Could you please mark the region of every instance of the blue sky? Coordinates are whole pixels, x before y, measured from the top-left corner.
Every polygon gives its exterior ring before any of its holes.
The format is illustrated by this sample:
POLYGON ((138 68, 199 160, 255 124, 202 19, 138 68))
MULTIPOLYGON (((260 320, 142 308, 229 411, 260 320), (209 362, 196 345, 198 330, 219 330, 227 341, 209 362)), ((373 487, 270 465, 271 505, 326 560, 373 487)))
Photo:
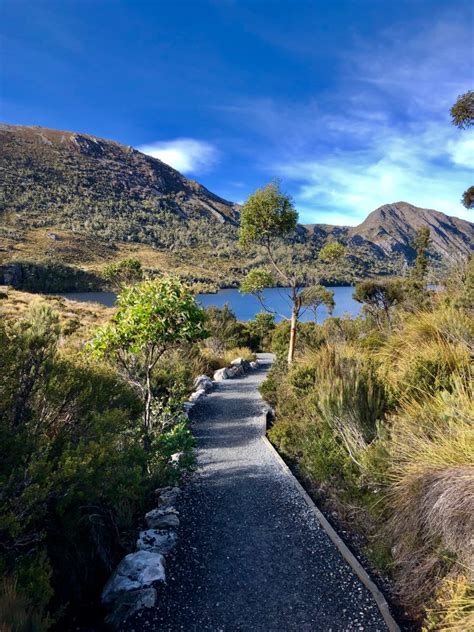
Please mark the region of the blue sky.
POLYGON ((267 0, 59 0, 1 0, 0 5, 0 117, 3 122, 37 125, 84 132, 130 144, 162 159, 227 199, 242 202, 252 190, 273 178, 280 178, 283 188, 293 196, 302 221, 355 225, 380 204, 403 200, 473 220, 473 215, 459 204, 460 194, 473 182, 474 130, 461 132, 450 125, 449 109, 458 95, 474 87, 473 15, 472 2, 461 0, 267 0))

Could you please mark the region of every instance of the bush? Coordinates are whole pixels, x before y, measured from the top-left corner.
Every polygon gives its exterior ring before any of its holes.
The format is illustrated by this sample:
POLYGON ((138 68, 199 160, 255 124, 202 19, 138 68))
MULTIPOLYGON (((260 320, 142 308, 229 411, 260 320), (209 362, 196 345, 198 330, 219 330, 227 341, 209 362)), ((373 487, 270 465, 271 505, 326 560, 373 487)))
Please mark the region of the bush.
POLYGON ((284 363, 289 325, 285 323, 276 326, 272 345, 279 359, 259 390, 276 410, 276 421, 269 431, 270 440, 294 463, 307 481, 322 491, 332 510, 336 508, 367 540, 366 552, 374 563, 393 575, 400 600, 413 617, 426 622, 426 629, 462 631, 473 628, 474 606, 470 569, 474 564, 472 541, 474 506, 474 409, 473 380, 474 321, 468 299, 469 274, 456 272, 456 281, 446 291, 420 298, 421 311, 410 304, 373 305, 385 315, 354 320, 330 319, 312 332, 300 335, 297 359, 289 370, 284 363))
POLYGON ((169 466, 169 456, 177 450, 186 454, 181 464, 191 465, 193 440, 184 418, 176 415, 179 399, 187 389, 181 385, 188 374, 177 365, 170 373, 157 373, 154 387, 162 406, 156 417, 163 422, 153 440, 153 450, 148 454, 143 447, 143 432, 140 422, 142 403, 134 391, 113 369, 60 345, 60 330, 57 315, 47 306, 33 304, 25 319, 0 322, 0 373, 9 378, 0 382, 0 570, 7 579, 0 590, 0 629, 47 629, 55 618, 71 627, 90 610, 85 605, 95 601, 112 568, 127 550, 138 517, 145 510, 147 499, 153 488, 174 481, 179 473, 169 466))

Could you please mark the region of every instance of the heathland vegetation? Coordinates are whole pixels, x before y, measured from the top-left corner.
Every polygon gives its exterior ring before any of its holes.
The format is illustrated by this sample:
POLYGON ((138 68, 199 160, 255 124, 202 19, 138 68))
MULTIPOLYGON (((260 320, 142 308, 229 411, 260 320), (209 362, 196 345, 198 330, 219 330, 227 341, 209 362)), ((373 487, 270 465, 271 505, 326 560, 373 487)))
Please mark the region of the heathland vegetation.
POLYGON ((406 278, 393 281, 365 281, 356 288, 355 297, 364 304, 364 316, 354 319, 329 318, 323 325, 300 323, 295 359, 289 368, 286 360, 291 327, 284 321, 274 329, 271 346, 278 358, 261 392, 274 408, 276 421, 269 431, 270 438, 329 512, 337 514, 347 530, 361 534, 365 543, 365 553, 374 566, 393 577, 395 592, 403 607, 426 629, 466 631, 474 628, 474 595, 472 586, 474 514, 474 392, 473 388, 474 316, 474 258, 455 265, 437 290, 429 290, 425 284, 424 238, 420 236, 417 264, 406 278))
POLYGON ((99 617, 98 598, 105 581, 118 560, 134 546, 138 518, 152 502, 154 488, 176 482, 193 464, 193 440, 182 406, 197 374, 211 373, 237 356, 253 357, 250 347, 257 349, 273 329, 273 320, 263 316, 248 324, 238 323, 231 310, 211 308, 206 314, 195 302, 192 294, 175 277, 143 281, 122 288, 116 311, 96 305, 76 303, 55 297, 28 294, 9 289, 1 293, 0 345, 0 568, 3 578, 0 584, 0 630, 20 632, 88 626, 99 617), (170 457, 181 452, 178 466, 170 457))

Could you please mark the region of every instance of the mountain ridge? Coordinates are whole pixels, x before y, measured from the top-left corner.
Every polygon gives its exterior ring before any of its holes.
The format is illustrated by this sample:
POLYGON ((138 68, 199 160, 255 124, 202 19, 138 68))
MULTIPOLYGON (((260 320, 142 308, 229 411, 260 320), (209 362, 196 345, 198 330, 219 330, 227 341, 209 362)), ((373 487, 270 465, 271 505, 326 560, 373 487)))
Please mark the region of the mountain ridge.
MULTIPOLYGON (((175 253, 174 258, 187 258, 190 266, 200 265, 209 270, 212 277, 217 278, 222 272, 213 269, 215 265, 234 277, 259 262, 258 256, 246 259, 238 248, 239 205, 225 200, 194 180, 190 180, 168 165, 129 146, 87 134, 55 130, 37 126, 17 126, 0 124, 0 137, 0 264, 19 257, 46 256, 66 263, 100 265, 100 261, 112 259, 134 248, 146 248, 163 253, 175 253), (45 229, 52 239, 44 241, 45 229), (95 249, 92 259, 88 252, 95 249)), ((355 227, 320 224, 299 225, 296 235, 287 241, 286 253, 295 263, 317 268, 317 249, 327 241, 336 239, 350 246, 350 267, 344 272, 353 276, 400 273, 413 259, 415 252, 412 244, 418 227, 429 226, 432 238, 430 253, 434 262, 446 263, 473 250, 474 224, 435 210, 416 207, 406 201, 383 205, 368 214, 365 220, 355 227)))

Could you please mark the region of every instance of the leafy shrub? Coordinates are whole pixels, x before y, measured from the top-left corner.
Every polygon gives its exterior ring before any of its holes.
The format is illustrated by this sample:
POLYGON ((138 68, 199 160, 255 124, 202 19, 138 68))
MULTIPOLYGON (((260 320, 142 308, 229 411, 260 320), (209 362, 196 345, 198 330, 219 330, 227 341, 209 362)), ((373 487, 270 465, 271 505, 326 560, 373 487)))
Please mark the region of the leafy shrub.
POLYGON ((176 366, 169 376, 157 373, 154 387, 161 396, 162 407, 156 417, 163 422, 153 439, 152 453, 145 452, 140 418, 142 404, 135 391, 112 369, 61 345, 58 316, 46 305, 33 304, 25 319, 0 321, 0 372, 9 378, 0 382, 0 570, 7 579, 0 591, 0 627, 10 626, 14 629, 47 629, 54 618, 71 625, 89 612, 83 605, 96 601, 106 579, 129 545, 130 534, 154 486, 172 483, 180 473, 168 465, 172 452, 185 452, 180 465, 191 466, 193 441, 184 418, 176 415, 177 401, 186 389, 180 385, 187 372, 176 366))
MULTIPOLYGON (((301 337, 296 361, 289 371, 281 358, 276 364, 259 390, 276 410, 276 421, 269 431, 270 438, 285 455, 295 463, 305 478, 324 492, 331 502, 367 539, 366 551, 374 563, 393 574, 400 599, 413 617, 425 622, 428 630, 464 631, 472 628, 474 613, 471 569, 474 564, 472 541, 474 506, 474 423, 473 378, 474 322, 466 288, 470 282, 468 274, 457 274, 455 283, 448 290, 417 299, 423 310, 416 309, 413 302, 376 306, 383 313, 363 320, 329 319, 317 331, 321 340, 318 345, 301 337)), ((282 358, 288 329, 285 323, 276 327, 273 339, 274 351, 282 358)))

